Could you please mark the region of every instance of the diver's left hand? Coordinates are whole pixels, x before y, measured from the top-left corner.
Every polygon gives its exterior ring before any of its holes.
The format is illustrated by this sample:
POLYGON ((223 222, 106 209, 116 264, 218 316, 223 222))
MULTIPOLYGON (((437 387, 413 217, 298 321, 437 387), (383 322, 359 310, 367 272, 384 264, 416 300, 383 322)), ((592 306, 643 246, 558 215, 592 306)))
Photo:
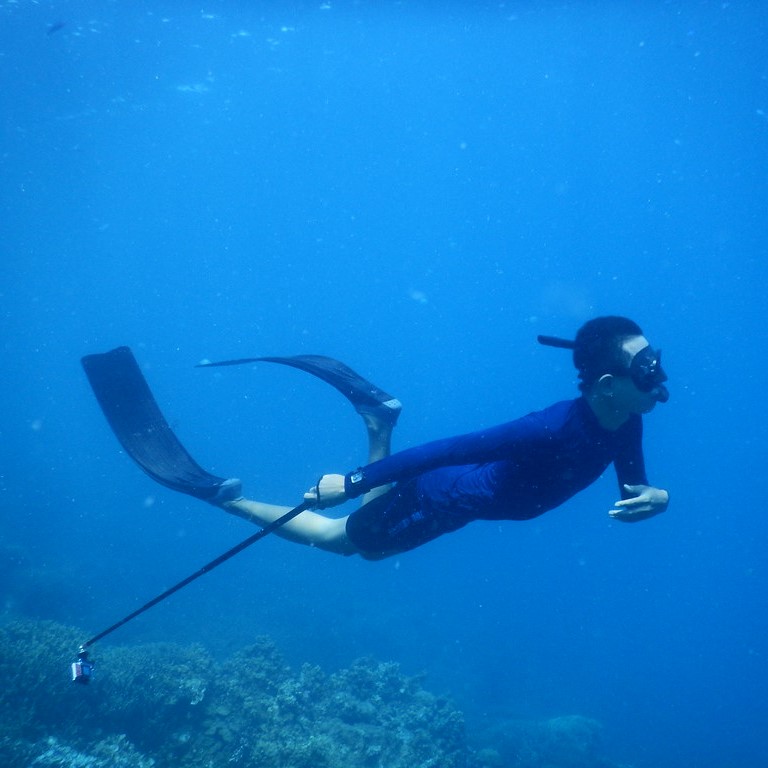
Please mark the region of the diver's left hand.
POLYGON ((624 484, 624 488, 628 493, 633 494, 631 498, 623 499, 616 502, 613 509, 608 513, 612 518, 626 522, 639 522, 661 513, 667 509, 669 501, 668 491, 645 485, 630 485, 624 484))

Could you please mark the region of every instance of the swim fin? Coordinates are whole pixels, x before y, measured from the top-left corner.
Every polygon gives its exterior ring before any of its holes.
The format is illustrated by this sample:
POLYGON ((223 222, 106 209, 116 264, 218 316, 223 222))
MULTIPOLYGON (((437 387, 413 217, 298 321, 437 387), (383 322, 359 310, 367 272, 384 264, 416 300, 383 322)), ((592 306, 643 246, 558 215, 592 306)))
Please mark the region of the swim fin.
POLYGON ((205 367, 226 366, 258 362, 273 362, 293 367, 314 375, 332 386, 349 400, 360 415, 372 415, 394 427, 396 423, 403 405, 397 399, 362 377, 343 363, 330 357, 315 355, 298 355, 290 357, 270 357, 244 358, 226 361, 201 363, 196 367, 205 367))
POLYGON ((240 481, 215 476, 200 467, 182 445, 163 416, 130 349, 124 346, 102 354, 84 356, 81 362, 94 393, 113 432, 127 453, 145 473, 162 485, 217 505, 240 497, 240 481))

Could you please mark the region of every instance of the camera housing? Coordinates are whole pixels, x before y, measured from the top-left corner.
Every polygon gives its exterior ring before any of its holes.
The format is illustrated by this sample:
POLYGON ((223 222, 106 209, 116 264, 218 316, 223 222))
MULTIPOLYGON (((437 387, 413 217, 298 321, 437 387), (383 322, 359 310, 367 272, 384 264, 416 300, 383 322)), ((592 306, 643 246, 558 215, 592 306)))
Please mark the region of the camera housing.
POLYGON ((82 648, 78 653, 77 660, 71 664, 72 681, 81 684, 87 684, 93 676, 94 672, 94 664, 88 660, 88 652, 82 648))

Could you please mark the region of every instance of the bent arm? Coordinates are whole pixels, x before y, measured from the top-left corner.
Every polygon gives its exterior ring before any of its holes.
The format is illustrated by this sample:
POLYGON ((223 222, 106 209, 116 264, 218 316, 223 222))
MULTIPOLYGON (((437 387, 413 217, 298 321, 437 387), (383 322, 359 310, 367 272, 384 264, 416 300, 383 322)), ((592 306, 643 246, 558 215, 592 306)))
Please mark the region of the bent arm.
POLYGON ((665 511, 669 503, 669 491, 649 485, 646 473, 642 445, 642 420, 638 415, 627 424, 626 433, 617 453, 614 463, 619 483, 621 499, 616 502, 609 514, 612 518, 625 522, 640 522, 665 511))
POLYGON ((622 428, 621 439, 614 460, 614 465, 622 499, 628 499, 632 495, 625 489, 629 485, 649 485, 646 471, 642 445, 643 433, 643 423, 641 417, 635 416, 628 421, 622 428))

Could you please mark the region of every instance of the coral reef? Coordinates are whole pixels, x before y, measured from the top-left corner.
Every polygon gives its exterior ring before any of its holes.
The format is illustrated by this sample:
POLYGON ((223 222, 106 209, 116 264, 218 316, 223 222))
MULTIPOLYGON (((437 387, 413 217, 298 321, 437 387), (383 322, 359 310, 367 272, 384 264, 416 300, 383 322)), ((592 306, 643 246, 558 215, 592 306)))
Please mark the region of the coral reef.
POLYGON ((0 671, 4 684, 0 697, 0 765, 23 768, 270 768, 616 768, 600 756, 599 723, 576 715, 543 721, 497 720, 472 736, 473 749, 468 748, 463 717, 448 700, 425 691, 419 678, 404 676, 397 664, 362 659, 331 675, 310 664, 292 671, 270 639, 263 636, 228 659, 218 660, 199 645, 152 644, 129 647, 105 647, 97 652, 95 677, 89 685, 70 684, 67 672, 83 633, 53 622, 24 619, 0 625, 0 671))
POLYGON ((0 738, 19 738, 31 740, 77 727, 92 711, 87 698, 80 695, 74 686, 61 684, 67 682, 67 671, 83 635, 71 628, 47 621, 17 620, 0 627, 0 679, 4 680, 0 698, 0 738))
POLYGON ((94 744, 88 753, 80 752, 52 737, 39 746, 43 750, 27 764, 31 768, 154 768, 154 761, 139 754, 124 736, 112 736, 94 744))
POLYGON ((463 768, 467 763, 463 718, 450 703, 423 690, 418 680, 404 676, 396 665, 362 660, 331 676, 310 664, 293 673, 269 639, 261 638, 229 659, 219 662, 200 647, 157 644, 123 648, 106 648, 98 655, 95 679, 88 686, 72 685, 66 675, 81 633, 51 622, 22 620, 0 626, 0 669, 7 684, 0 697, 0 763, 11 766, 79 768, 170 766, 177 768, 216 768, 226 766, 345 768, 463 768))

